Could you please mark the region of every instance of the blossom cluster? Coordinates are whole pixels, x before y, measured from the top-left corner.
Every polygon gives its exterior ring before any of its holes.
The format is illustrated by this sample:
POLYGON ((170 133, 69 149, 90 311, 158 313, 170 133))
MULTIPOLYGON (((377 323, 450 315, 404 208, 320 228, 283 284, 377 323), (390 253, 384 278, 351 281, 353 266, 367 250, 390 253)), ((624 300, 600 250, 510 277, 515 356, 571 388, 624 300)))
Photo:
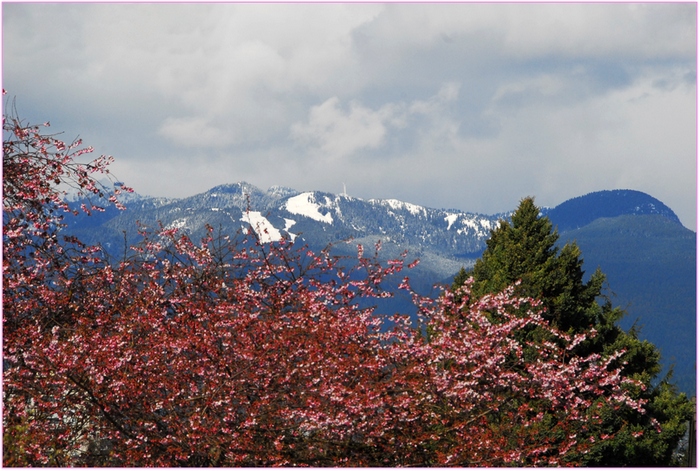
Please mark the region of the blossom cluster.
MULTIPOLYGON (((590 411, 606 405, 643 414, 643 404, 627 394, 632 382, 620 375, 619 354, 580 358, 568 354, 577 344, 597 335, 593 330, 571 337, 545 322, 537 300, 517 298, 510 289, 471 303, 469 282, 455 292, 446 289, 435 300, 413 293, 419 320, 398 314, 383 319, 366 301, 387 296, 382 282, 404 271, 405 257, 386 263, 364 255, 361 245, 353 262, 332 255, 330 250, 315 253, 288 240, 263 244, 254 230, 239 237, 214 237, 213 228, 198 242, 171 228, 146 234, 131 256, 110 264, 96 247, 88 247, 75 240, 61 241, 59 213, 69 209, 55 185, 69 180, 90 195, 102 192, 91 175, 105 173, 112 158, 102 157, 85 166, 74 160, 92 149, 64 143, 16 120, 4 121, 3 292, 5 465, 94 466, 473 466, 576 465, 595 443, 610 438, 596 428, 600 421, 590 411), (540 330, 539 340, 523 340, 522 331, 540 330)), ((410 291, 408 277, 400 286, 410 291)))

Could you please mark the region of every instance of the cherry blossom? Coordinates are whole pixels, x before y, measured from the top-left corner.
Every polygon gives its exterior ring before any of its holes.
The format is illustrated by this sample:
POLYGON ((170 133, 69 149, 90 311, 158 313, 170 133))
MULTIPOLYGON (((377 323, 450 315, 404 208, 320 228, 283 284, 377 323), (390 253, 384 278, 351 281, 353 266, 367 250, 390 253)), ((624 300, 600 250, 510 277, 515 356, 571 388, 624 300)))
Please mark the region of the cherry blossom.
MULTIPOLYGON (((212 227, 200 242, 174 229, 142 230, 143 239, 125 259, 110 264, 99 249, 61 235, 60 216, 70 210, 58 185, 67 183, 119 206, 118 193, 106 196, 94 176, 106 174, 111 158, 103 156, 85 165, 75 160, 93 149, 64 143, 15 118, 4 120, 3 243, 4 464, 10 466, 513 466, 576 465, 595 442, 611 438, 597 429, 601 419, 590 414, 596 404, 630 408, 631 413, 644 413, 643 404, 632 399, 627 388, 640 386, 620 375, 619 352, 610 356, 571 357, 574 346, 597 335, 595 330, 569 337, 544 321, 538 300, 517 298, 512 288, 470 304, 470 281, 455 292, 446 289, 435 299, 412 293, 419 319, 400 314, 382 318, 366 301, 391 295, 382 289, 384 279, 403 273, 407 254, 388 263, 379 261, 379 242, 370 258, 360 244, 356 258, 339 258, 328 249, 317 253, 288 240, 264 244, 255 232, 215 237, 212 227), (521 331, 540 328, 540 341, 522 341, 521 331)), ((400 285, 410 291, 408 275, 400 285)), ((86 202, 85 211, 99 210, 86 202)))

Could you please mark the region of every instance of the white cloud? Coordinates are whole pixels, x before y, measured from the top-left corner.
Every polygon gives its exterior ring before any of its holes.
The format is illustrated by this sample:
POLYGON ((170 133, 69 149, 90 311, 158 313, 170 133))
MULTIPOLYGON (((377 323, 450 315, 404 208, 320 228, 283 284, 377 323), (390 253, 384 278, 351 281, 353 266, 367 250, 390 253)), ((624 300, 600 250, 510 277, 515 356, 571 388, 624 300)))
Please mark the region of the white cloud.
POLYGON ((487 39, 478 45, 490 44, 485 53, 495 50, 515 60, 552 55, 575 57, 596 56, 652 57, 683 56, 694 53, 695 35, 695 4, 633 3, 606 4, 592 3, 507 3, 475 4, 428 4, 390 5, 364 33, 369 37, 375 38, 374 45, 386 43, 382 52, 390 51, 395 54, 446 42, 461 44, 487 39))
POLYGON ((231 136, 219 128, 210 124, 205 117, 188 117, 186 118, 167 118, 159 130, 159 134, 171 140, 177 145, 185 147, 202 148, 224 148, 232 143, 231 136))
POLYGON ((442 85, 437 94, 427 100, 416 100, 410 104, 409 110, 411 114, 424 115, 432 115, 443 112, 446 104, 454 101, 458 98, 460 86, 460 84, 455 82, 451 82, 442 85))
POLYGON ((387 134, 395 130, 405 128, 418 117, 428 124, 421 132, 425 135, 437 132, 442 140, 446 127, 452 135, 458 126, 447 115, 446 106, 458 98, 460 84, 452 82, 443 84, 435 95, 426 100, 415 100, 408 104, 402 102, 385 104, 374 110, 355 101, 351 101, 347 110, 343 110, 338 97, 330 98, 320 105, 314 106, 310 109, 306 123, 296 123, 291 126, 290 135, 296 143, 305 146, 329 159, 338 160, 366 149, 376 149, 385 144, 387 134))
POLYGON ((291 137, 298 143, 309 145, 331 158, 338 159, 352 154, 361 149, 379 147, 383 142, 387 131, 385 123, 391 114, 390 108, 384 107, 376 112, 355 102, 351 103, 346 113, 339 106, 339 100, 336 96, 327 100, 320 105, 312 107, 309 113, 308 123, 303 124, 297 123, 291 126, 291 137))
POLYGON ((694 8, 687 4, 592 4, 580 3, 576 4, 565 4, 513 5, 503 8, 505 21, 501 27, 506 33, 504 40, 505 49, 513 56, 521 58, 553 54, 575 57, 596 56, 639 57, 650 58, 666 56, 683 56, 694 53, 695 23, 694 8))

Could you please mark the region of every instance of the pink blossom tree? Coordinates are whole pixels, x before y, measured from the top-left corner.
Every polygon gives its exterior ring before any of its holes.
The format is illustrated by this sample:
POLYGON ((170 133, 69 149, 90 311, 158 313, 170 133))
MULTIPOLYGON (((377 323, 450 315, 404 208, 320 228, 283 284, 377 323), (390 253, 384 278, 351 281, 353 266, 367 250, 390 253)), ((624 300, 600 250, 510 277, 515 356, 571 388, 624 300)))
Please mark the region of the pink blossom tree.
POLYGON ((252 230, 242 239, 210 234, 198 243, 170 228, 144 235, 133 256, 113 265, 105 261, 98 248, 60 239, 58 215, 68 208, 55 184, 70 181, 91 195, 101 192, 91 175, 105 172, 111 158, 102 157, 88 165, 76 164, 80 144, 66 145, 13 118, 4 122, 3 318, 4 465, 53 466, 479 466, 576 465, 592 444, 608 438, 595 430, 600 418, 590 414, 592 404, 616 407, 625 403, 642 414, 642 403, 631 400, 626 388, 638 386, 620 376, 614 362, 622 352, 605 358, 596 355, 572 360, 567 355, 578 343, 597 335, 591 330, 571 338, 543 320, 537 300, 517 298, 510 289, 468 305, 469 283, 434 300, 413 294, 420 313, 418 326, 399 313, 390 318, 390 327, 360 300, 390 295, 381 289, 381 281, 404 270, 404 258, 383 264, 359 251, 352 269, 325 250, 316 254, 287 240, 263 245, 252 230), (523 344, 517 333, 529 327, 543 330, 542 340, 523 344), (529 305, 528 316, 513 314, 529 305))

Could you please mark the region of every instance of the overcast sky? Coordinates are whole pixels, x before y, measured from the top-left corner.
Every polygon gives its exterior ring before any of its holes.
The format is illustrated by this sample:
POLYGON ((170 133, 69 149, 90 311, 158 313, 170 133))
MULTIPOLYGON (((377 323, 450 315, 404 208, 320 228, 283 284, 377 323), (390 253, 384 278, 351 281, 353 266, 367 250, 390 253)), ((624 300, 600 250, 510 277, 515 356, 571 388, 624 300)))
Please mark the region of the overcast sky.
POLYGON ((20 115, 34 122, 48 121, 69 140, 78 135, 97 152, 115 156, 114 173, 141 194, 184 198, 220 184, 246 181, 263 189, 276 185, 341 193, 362 198, 394 198, 424 206, 492 214, 514 209, 522 197, 534 195, 539 206, 550 206, 596 190, 626 188, 647 192, 672 208, 688 228, 696 227, 696 4, 357 4, 2 4, 3 86, 16 101, 20 115))

